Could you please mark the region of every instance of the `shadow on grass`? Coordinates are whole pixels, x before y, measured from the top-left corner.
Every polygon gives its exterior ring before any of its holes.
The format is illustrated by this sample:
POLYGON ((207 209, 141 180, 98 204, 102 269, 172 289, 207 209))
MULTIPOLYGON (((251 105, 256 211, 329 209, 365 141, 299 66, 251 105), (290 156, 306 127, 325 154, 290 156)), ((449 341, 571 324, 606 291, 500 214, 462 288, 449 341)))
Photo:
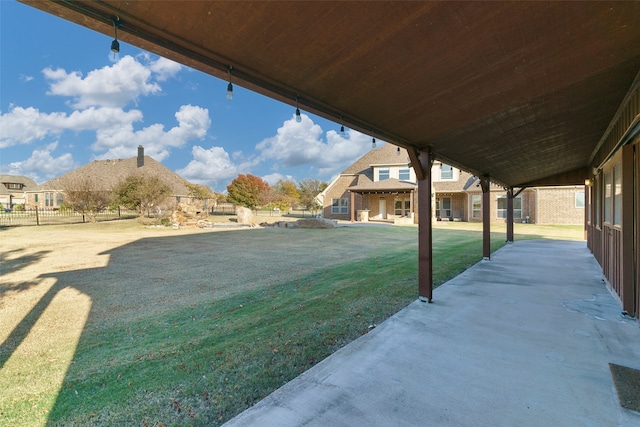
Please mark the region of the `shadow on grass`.
MULTIPOLYGON (((2 353, 5 362, 59 291, 70 286, 91 298, 91 308, 75 352, 48 418, 48 425, 139 425, 180 424, 219 425, 407 305, 417 298, 417 229, 389 227, 363 229, 347 227, 330 230, 261 230, 239 233, 208 233, 185 236, 145 238, 106 252, 111 258, 106 267, 45 275, 57 281, 15 330, 2 353)), ((482 246, 480 231, 434 230, 434 281, 439 285, 481 260, 482 246)), ((504 234, 492 232, 492 251, 504 244, 504 234)))
MULTIPOLYGON (((7 338, 0 345, 0 369, 2 369, 7 361, 24 340, 42 314, 49 305, 55 296, 61 288, 58 286, 52 286, 13 330, 7 338)), ((29 283, 21 283, 11 287, 10 290, 15 291, 20 291, 28 289, 39 284, 34 281, 29 283)))
MULTIPOLYGON (((20 255, 24 250, 12 250, 10 251, 0 252, 0 272, 3 277, 7 275, 29 267, 31 265, 38 262, 46 256, 50 251, 40 251, 35 253, 20 255)), ((0 297, 5 285, 0 282, 0 297)))

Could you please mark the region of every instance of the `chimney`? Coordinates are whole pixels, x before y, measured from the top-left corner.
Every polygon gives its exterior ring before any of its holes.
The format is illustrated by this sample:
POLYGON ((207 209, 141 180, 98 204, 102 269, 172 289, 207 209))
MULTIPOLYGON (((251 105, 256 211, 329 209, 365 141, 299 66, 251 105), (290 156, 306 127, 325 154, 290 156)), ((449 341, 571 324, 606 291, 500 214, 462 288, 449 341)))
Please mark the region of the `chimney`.
POLYGON ((144 166, 144 149, 142 145, 140 145, 139 144, 138 149, 137 166, 138 168, 144 166))

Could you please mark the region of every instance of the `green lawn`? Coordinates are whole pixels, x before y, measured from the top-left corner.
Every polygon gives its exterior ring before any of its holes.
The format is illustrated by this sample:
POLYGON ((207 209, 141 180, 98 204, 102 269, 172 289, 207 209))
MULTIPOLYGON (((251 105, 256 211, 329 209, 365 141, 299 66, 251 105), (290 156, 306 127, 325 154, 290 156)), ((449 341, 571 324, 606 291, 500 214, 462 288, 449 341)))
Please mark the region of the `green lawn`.
MULTIPOLYGON (((190 235, 150 237, 147 231, 140 240, 111 251, 109 263, 104 267, 56 275, 57 285, 77 289, 79 297, 89 295, 92 304, 75 349, 71 348, 72 363, 43 362, 38 352, 11 355, 11 372, 0 368, 0 425, 105 426, 211 426, 223 423, 347 343, 364 334, 417 298, 417 227, 342 227, 331 230, 258 230, 190 235), (21 372, 45 369, 60 369, 62 385, 37 384, 28 395, 15 396, 25 377, 21 372), (160 265, 169 257, 178 265, 166 270, 160 265), (131 271, 131 278, 116 276, 115 271, 131 271)), ((437 224, 434 230, 434 282, 439 285, 482 259, 481 229, 478 224, 437 224)), ((517 225, 517 238, 554 237, 580 239, 583 227, 548 227, 517 225)), ((47 334, 48 341, 64 334, 64 315, 47 334)), ((498 226, 492 236, 492 251, 504 245, 504 232, 498 226)))

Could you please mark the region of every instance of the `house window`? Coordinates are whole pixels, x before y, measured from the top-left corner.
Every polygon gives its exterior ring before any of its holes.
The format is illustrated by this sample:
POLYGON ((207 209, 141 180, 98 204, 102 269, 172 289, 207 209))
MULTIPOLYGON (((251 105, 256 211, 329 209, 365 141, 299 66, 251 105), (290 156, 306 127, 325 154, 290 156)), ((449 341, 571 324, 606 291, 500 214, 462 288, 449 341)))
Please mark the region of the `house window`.
POLYGON ((443 180, 452 180, 453 178, 453 170, 452 166, 444 164, 441 164, 440 173, 440 179, 443 180))
POLYGON ((578 208, 584 208, 585 206, 585 195, 584 191, 577 191, 575 194, 575 207, 578 208))
POLYGON ((436 216, 439 218, 447 218, 451 217, 451 197, 444 197, 440 199, 436 199, 436 216))
POLYGON ((34 196, 36 197, 34 197, 36 204, 39 200, 39 197, 38 196, 40 195, 36 194, 34 196))
POLYGON ((348 214, 349 212, 349 206, 348 199, 346 198, 341 198, 337 199, 332 199, 332 214, 348 214))
POLYGON ((472 218, 480 219, 482 216, 482 196, 480 195, 472 195, 472 218))
POLYGON ((612 188, 612 181, 611 172, 609 171, 604 174, 604 223, 611 223, 611 214, 612 208, 611 210, 612 188))
MULTIPOLYGON (((497 199, 497 218, 502 219, 506 219, 507 215, 507 196, 499 196, 497 199)), ((513 199, 513 207, 514 219, 522 219, 522 199, 520 195, 513 199)))
POLYGON ((599 178, 594 181, 594 195, 593 199, 594 209, 595 223, 598 227, 602 225, 601 220, 601 197, 602 193, 601 184, 601 179, 599 178))
POLYGON ((14 189, 18 190, 22 189, 22 184, 16 183, 8 183, 7 186, 8 189, 14 189))
POLYGON ((406 198, 395 198, 394 208, 395 206, 394 213, 395 215, 401 217, 406 217, 410 215, 410 211, 411 207, 410 198, 406 197, 406 198))
POLYGON ((64 197, 62 193, 59 193, 56 195, 57 197, 56 205, 58 206, 60 206, 62 205, 64 201, 64 197))
POLYGON ((613 221, 614 225, 621 225, 622 209, 622 182, 621 167, 620 162, 614 166, 613 171, 613 221))
POLYGON ((390 171, 389 168, 379 168, 378 173, 378 177, 379 181, 386 180, 384 179, 389 179, 390 175, 390 171))
POLYGON ((53 206, 53 194, 51 193, 45 193, 45 206, 48 207, 53 206))
POLYGON ((409 181, 410 179, 410 169, 408 168, 400 168, 399 171, 399 180, 404 181, 409 181))

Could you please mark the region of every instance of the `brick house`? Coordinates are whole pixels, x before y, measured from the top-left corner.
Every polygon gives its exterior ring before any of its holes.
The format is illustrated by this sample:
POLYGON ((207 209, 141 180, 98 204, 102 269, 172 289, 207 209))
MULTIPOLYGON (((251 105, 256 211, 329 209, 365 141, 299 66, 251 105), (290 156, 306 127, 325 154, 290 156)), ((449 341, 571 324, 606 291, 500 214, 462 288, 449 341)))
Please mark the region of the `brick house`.
POLYGON ((64 203, 64 189, 69 183, 80 182, 86 179, 90 179, 96 190, 112 190, 122 181, 132 175, 154 176, 159 178, 172 189, 172 195, 167 201, 171 208, 182 198, 186 198, 188 194, 187 181, 152 158, 144 155, 144 149, 140 145, 137 157, 125 159, 103 160, 96 160, 59 177, 44 183, 25 193, 25 208, 30 209, 59 209, 64 203))
POLYGON ((3 209, 11 209, 18 205, 25 205, 27 197, 27 192, 37 188, 36 182, 27 177, 23 176, 0 174, 0 203, 3 209))
MULTIPOLYGON (((342 172, 317 198, 323 209, 324 217, 333 219, 387 221, 397 223, 416 223, 418 218, 417 187, 415 174, 406 151, 391 144, 386 144, 380 148, 371 150, 342 172)), ((434 193, 434 220, 478 222, 482 220, 482 191, 477 178, 464 171, 438 161, 433 164, 432 172, 434 193)), ((514 200, 514 221, 544 224, 584 224, 584 186, 565 186, 561 187, 536 187, 524 189, 514 200)), ((503 188, 491 184, 491 221, 504 221, 506 214, 506 194, 503 188)))

